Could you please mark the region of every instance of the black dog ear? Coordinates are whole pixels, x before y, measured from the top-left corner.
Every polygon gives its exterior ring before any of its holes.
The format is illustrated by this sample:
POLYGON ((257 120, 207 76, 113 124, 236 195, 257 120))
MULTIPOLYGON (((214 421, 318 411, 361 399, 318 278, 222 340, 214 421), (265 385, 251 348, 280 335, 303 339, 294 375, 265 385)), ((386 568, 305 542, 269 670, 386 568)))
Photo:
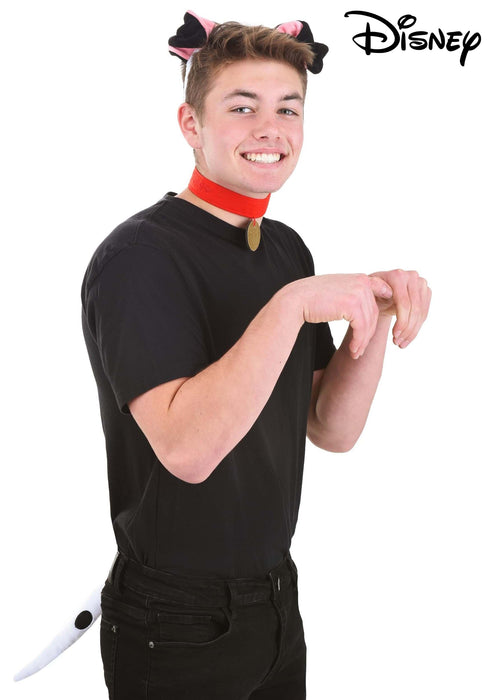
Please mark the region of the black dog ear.
POLYGON ((309 71, 315 74, 320 73, 323 67, 323 60, 329 49, 325 44, 314 41, 312 32, 307 22, 302 20, 297 20, 281 24, 275 27, 275 29, 291 36, 300 42, 308 44, 314 53, 314 60, 312 64, 307 67, 309 71))
POLYGON ((195 50, 202 47, 206 42, 208 37, 212 30, 216 25, 213 21, 202 18, 189 10, 184 16, 184 24, 179 27, 176 34, 169 39, 169 52, 185 61, 187 61, 195 50))
POLYGON ((300 32, 296 38, 298 40, 309 44, 313 51, 315 56, 313 64, 307 68, 314 74, 320 73, 323 67, 323 58, 325 57, 329 50, 328 46, 322 43, 314 42, 313 35, 309 26, 306 21, 301 21, 303 26, 300 32))

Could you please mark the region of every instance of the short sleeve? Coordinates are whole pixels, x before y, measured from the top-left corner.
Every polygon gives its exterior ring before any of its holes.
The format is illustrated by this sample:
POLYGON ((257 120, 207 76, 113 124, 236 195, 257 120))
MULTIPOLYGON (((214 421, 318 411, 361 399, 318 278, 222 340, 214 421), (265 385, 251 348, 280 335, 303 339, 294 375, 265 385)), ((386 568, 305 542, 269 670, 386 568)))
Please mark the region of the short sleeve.
POLYGON ((98 349, 103 370, 111 386, 120 410, 128 413, 128 402, 145 392, 172 379, 194 375, 210 363, 203 330, 204 326, 201 304, 191 292, 176 261, 162 249, 135 244, 124 248, 113 257, 85 290, 85 310, 88 326, 98 349))
MULTIPOLYGON (((336 350, 328 322, 315 324, 316 338, 314 366, 314 370, 324 369, 332 357, 336 350)), ((311 276, 315 275, 315 267, 313 258, 311 252, 300 238, 307 260, 307 276, 311 276)))
POLYGON ((316 344, 315 353, 314 370, 324 369, 332 357, 336 350, 328 323, 323 323, 315 324, 316 330, 316 344))

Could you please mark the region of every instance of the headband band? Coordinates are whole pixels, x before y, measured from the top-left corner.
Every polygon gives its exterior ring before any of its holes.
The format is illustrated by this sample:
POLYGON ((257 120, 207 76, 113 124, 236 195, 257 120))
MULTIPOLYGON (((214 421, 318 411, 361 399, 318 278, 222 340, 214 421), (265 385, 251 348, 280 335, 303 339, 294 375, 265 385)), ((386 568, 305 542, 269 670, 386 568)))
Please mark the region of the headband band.
MULTIPOLYGON (((205 45, 211 32, 217 23, 200 17, 189 10, 184 17, 184 24, 179 27, 176 34, 169 39, 169 52, 187 63, 194 53, 205 45)), ((308 44, 314 53, 314 60, 311 66, 307 66, 308 70, 314 74, 320 73, 323 67, 323 59, 329 50, 325 44, 315 42, 309 25, 304 21, 297 20, 278 25, 275 29, 280 32, 290 35, 300 42, 308 44)))

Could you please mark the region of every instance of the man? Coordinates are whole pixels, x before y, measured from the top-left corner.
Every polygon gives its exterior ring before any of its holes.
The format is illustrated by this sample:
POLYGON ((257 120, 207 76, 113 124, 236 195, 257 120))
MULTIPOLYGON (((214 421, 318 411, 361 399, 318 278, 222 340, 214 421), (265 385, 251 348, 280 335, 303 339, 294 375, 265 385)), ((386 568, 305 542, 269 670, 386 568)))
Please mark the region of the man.
POLYGON ((88 268, 82 289, 84 334, 98 388, 107 448, 112 517, 119 553, 102 594, 101 644, 106 683, 111 698, 246 700, 298 700, 305 697, 305 643, 297 602, 297 573, 288 552, 299 508, 306 433, 319 448, 331 451, 349 451, 361 433, 378 384, 392 316, 397 315, 392 338, 401 349, 416 337, 427 315, 431 291, 415 271, 315 276, 311 255, 299 236, 286 225, 263 218, 270 193, 278 191, 295 168, 301 151, 307 64, 318 72, 327 47, 315 43, 306 23, 294 22, 273 30, 227 23, 218 26, 189 12, 172 43, 172 52, 193 62, 187 69, 186 101, 178 110, 180 129, 195 155, 196 168, 187 189, 176 196, 172 194, 120 225, 98 248, 88 268), (327 322, 346 318, 350 327, 340 348, 335 350, 327 322))

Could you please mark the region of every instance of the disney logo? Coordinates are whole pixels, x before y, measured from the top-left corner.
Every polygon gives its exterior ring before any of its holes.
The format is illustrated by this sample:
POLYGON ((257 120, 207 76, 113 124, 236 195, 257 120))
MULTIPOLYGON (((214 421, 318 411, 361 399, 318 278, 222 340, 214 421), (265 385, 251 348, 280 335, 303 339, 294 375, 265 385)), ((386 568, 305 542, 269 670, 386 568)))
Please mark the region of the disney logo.
POLYGON ((366 55, 373 53, 385 53, 393 50, 400 46, 402 51, 406 51, 408 47, 414 50, 435 49, 445 49, 451 52, 461 50, 460 61, 461 66, 464 66, 469 52, 474 50, 481 44, 481 36, 478 32, 472 33, 468 31, 464 34, 460 31, 450 31, 445 33, 439 28, 437 32, 415 31, 408 33, 404 31, 414 26, 417 20, 415 16, 407 14, 400 17, 396 26, 379 15, 364 11, 349 11, 344 16, 358 15, 376 20, 381 26, 377 26, 378 32, 371 28, 371 23, 367 20, 365 31, 355 35, 353 39, 354 43, 365 51, 366 55), (381 41, 373 45, 373 39, 381 41))

